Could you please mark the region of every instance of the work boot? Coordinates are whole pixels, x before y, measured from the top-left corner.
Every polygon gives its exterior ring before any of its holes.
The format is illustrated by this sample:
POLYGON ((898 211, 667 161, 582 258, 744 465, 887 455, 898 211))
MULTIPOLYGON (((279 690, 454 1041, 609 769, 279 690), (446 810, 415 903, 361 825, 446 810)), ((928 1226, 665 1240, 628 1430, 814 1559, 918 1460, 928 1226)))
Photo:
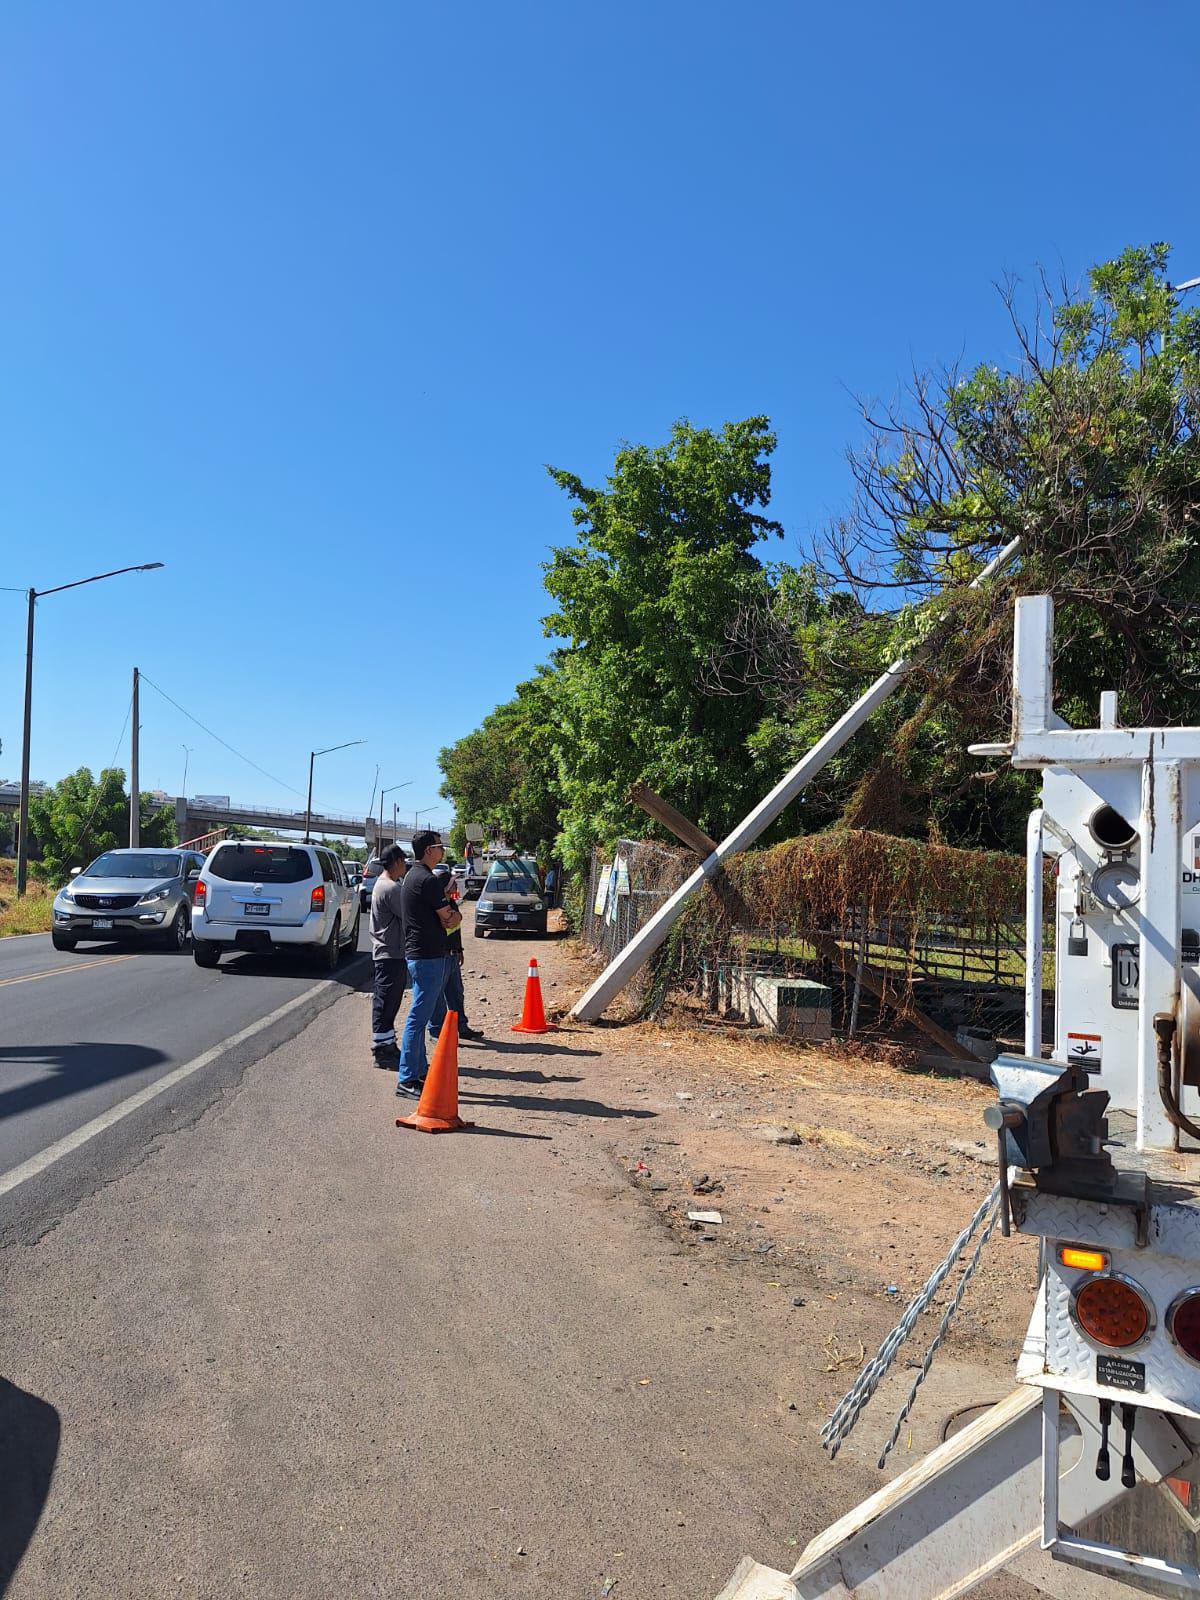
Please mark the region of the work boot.
POLYGON ((483 1030, 464 1025, 459 1027, 459 1038, 474 1042, 483 1040, 485 1036, 483 1030))
POLYGON ((399 1062, 399 1048, 393 1044, 376 1047, 372 1053, 373 1063, 376 1067, 391 1071, 397 1070, 399 1062))

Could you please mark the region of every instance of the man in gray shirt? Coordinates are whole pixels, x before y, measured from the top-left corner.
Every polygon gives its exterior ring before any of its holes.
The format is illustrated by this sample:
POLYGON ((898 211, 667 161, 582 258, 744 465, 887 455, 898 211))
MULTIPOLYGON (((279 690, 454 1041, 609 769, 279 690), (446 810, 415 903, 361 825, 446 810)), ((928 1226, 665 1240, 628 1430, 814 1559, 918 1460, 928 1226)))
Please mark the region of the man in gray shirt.
POLYGON ((372 890, 370 917, 370 930, 374 971, 372 1010, 372 1052, 375 1066, 395 1071, 399 1058, 394 1022, 404 993, 407 972, 401 904, 401 886, 408 865, 403 850, 397 843, 384 850, 381 858, 382 868, 372 890))

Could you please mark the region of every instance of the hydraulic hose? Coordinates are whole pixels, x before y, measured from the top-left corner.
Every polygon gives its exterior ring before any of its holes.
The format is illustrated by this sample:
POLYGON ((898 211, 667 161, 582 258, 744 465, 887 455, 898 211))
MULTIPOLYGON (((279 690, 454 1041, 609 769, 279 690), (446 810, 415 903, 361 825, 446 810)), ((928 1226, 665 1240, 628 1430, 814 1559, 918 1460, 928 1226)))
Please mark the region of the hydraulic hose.
POLYGON ((1177 1131, 1186 1133, 1200 1143, 1200 1126, 1186 1115, 1181 1109, 1175 1084, 1173 1041, 1176 1033, 1176 1017, 1168 1013, 1159 1013, 1154 1016, 1154 1026, 1157 1042, 1157 1078, 1159 1095, 1169 1119, 1177 1131))

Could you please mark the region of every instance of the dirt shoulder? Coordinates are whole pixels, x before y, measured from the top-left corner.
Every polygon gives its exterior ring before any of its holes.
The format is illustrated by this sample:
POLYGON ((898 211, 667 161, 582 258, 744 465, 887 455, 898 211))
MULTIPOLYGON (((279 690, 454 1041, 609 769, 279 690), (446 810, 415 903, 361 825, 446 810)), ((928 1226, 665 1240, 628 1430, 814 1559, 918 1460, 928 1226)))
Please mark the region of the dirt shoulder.
MULTIPOLYGON (((981 1113, 995 1092, 976 1080, 936 1074, 917 1065, 911 1052, 876 1043, 846 1048, 786 1043, 759 1030, 715 1023, 709 1028, 679 1013, 660 1022, 569 1024, 573 1035, 592 1037, 602 1052, 590 1071, 613 1099, 627 1098, 654 1111, 652 1123, 611 1127, 608 1146, 616 1163, 681 1244, 776 1288, 782 1303, 794 1309, 796 1335, 827 1356, 839 1392, 926 1278, 995 1181, 991 1144, 984 1136, 981 1113), (720 1224, 688 1219, 696 1211, 719 1212, 720 1224)), ((1036 1247, 1016 1238, 991 1244, 952 1328, 949 1357, 995 1376, 988 1399, 1006 1391, 1028 1317, 1036 1280, 1036 1247)), ((574 941, 563 939, 545 962, 552 996, 563 1012, 594 975, 594 964, 574 941)), ((911 1342, 918 1361, 957 1279, 953 1274, 911 1342)))

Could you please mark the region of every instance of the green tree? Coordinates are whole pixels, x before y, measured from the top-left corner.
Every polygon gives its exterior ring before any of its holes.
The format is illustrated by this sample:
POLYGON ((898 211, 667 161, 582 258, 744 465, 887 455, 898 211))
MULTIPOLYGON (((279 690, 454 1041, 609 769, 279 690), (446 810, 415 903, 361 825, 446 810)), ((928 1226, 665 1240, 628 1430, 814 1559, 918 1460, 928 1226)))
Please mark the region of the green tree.
POLYGON ((439 762, 445 779, 439 792, 454 804, 457 818, 450 838, 457 853, 463 855, 466 822, 479 823, 486 833, 544 858, 552 854, 559 823, 558 745, 554 699, 558 680, 553 669, 543 668, 537 677, 517 685, 516 696, 487 715, 480 727, 440 753, 439 762))
MULTIPOLYGON (((51 883, 63 882, 72 867, 83 866, 105 850, 127 845, 129 834, 129 797, 125 787, 125 773, 119 768, 104 769, 96 779, 85 766, 31 797, 29 811, 32 870, 51 883)), ((142 844, 152 848, 177 843, 173 812, 169 807, 161 808, 143 794, 140 804, 140 833, 142 844)))
POLYGON ((1020 848, 1035 780, 1000 763, 990 767, 967 756, 965 747, 1008 726, 1013 595, 1046 591, 1057 599, 1056 685, 1060 710, 1072 721, 1095 723, 1100 689, 1116 687, 1129 722, 1192 722, 1200 687, 1200 317, 1169 290, 1167 246, 1134 248, 1091 271, 1086 293, 1074 295, 1041 282, 1024 316, 1015 284, 1002 289, 1019 352, 1015 362, 916 375, 903 400, 884 412, 866 410, 867 441, 852 458, 858 493, 847 515, 831 531, 820 586, 841 610, 837 624, 814 634, 795 628, 791 682, 804 678, 803 693, 773 697, 751 746, 780 767, 887 662, 931 637, 937 648, 806 795, 806 814, 968 843, 1020 848), (967 582, 991 556, 1019 535, 1020 559, 983 592, 967 593, 967 582))
POLYGON ((767 576, 752 550, 765 536, 783 531, 762 513, 770 499, 770 457, 777 441, 762 416, 727 424, 718 432, 678 422, 665 446, 624 446, 603 488, 588 487, 571 472, 552 469, 550 474, 572 500, 577 543, 553 550, 544 583, 557 608, 544 620, 547 634, 566 642, 555 652, 552 696, 563 860, 579 869, 596 840, 647 832, 646 819, 625 798, 631 782, 644 779, 705 828, 718 833, 752 797, 755 785, 745 741, 764 711, 761 695, 716 696, 705 683, 706 668, 732 617, 760 596, 767 576))

